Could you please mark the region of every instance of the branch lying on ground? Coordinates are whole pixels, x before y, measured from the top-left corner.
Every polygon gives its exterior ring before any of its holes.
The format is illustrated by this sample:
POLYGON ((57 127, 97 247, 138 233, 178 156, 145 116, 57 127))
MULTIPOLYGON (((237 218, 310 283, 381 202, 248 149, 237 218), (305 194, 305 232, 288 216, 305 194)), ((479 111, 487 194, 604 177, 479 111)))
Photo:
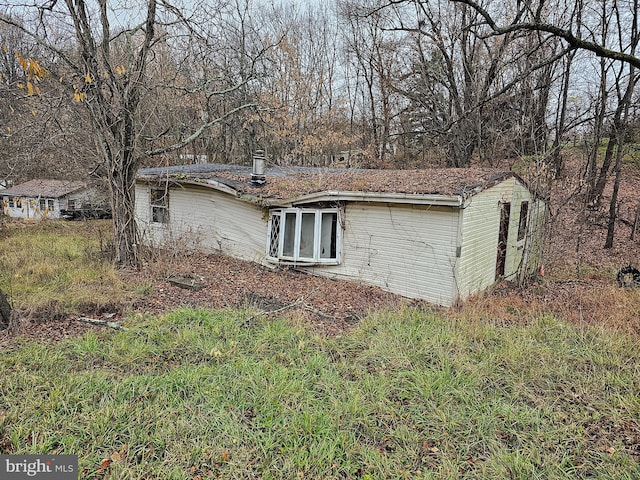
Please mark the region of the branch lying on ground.
POLYGON ((111 328, 116 330, 127 331, 128 329, 124 327, 117 322, 113 322, 85 317, 80 317, 75 320, 81 321, 81 322, 104 326, 111 328))
POLYGON ((243 325, 247 326, 255 319, 260 316, 266 316, 271 315, 295 308, 299 306, 306 308, 312 308, 305 303, 305 300, 311 298, 315 293, 319 287, 317 287, 311 292, 306 296, 302 296, 293 302, 277 309, 268 311, 262 311, 255 314, 249 317, 244 321, 243 325))

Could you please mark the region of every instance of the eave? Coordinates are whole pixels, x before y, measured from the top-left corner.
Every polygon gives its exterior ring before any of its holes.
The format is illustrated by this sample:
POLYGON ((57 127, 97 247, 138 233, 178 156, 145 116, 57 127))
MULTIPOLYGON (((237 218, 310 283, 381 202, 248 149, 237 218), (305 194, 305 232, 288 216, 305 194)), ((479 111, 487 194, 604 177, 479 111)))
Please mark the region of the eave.
POLYGON ((421 205, 447 206, 460 207, 463 203, 463 197, 459 195, 421 194, 397 193, 373 192, 333 191, 323 191, 309 194, 290 199, 273 202, 273 206, 288 207, 309 203, 324 202, 349 201, 354 202, 383 203, 421 205))

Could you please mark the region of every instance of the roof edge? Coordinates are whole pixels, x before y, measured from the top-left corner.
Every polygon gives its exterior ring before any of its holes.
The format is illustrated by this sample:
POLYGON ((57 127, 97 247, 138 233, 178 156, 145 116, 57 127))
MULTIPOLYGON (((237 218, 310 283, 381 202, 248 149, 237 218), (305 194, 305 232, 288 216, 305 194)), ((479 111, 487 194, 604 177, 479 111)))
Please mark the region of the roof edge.
POLYGON ((458 207, 462 205, 464 198, 460 195, 420 194, 377 192, 337 191, 328 190, 309 194, 277 202, 277 206, 290 206, 305 203, 328 201, 354 201, 384 203, 405 203, 417 205, 430 205, 453 206, 458 207))

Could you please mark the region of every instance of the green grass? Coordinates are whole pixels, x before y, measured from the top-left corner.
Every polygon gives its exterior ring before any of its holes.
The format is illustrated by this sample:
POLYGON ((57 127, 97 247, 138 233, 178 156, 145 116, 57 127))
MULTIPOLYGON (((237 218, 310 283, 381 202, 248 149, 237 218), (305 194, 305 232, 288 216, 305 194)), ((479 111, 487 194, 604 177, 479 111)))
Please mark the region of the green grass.
POLYGON ((87 306, 98 308, 102 305, 116 304, 125 292, 125 287, 102 249, 106 241, 111 235, 109 222, 99 221, 81 222, 45 221, 34 224, 26 224, 22 222, 7 222, 0 245, 0 289, 9 294, 15 308, 22 310, 41 310, 72 313, 87 306))
POLYGON ((127 332, 106 331, 55 344, 44 344, 25 340, 0 353, 0 453, 70 453, 79 455, 81 479, 327 478, 344 479, 430 478, 543 479, 582 478, 625 479, 639 478, 640 427, 639 339, 593 328, 578 329, 545 316, 526 325, 506 326, 443 318, 411 310, 395 313, 381 313, 364 320, 355 331, 333 339, 321 338, 286 320, 245 322, 251 312, 184 310, 161 317, 130 317, 127 332))

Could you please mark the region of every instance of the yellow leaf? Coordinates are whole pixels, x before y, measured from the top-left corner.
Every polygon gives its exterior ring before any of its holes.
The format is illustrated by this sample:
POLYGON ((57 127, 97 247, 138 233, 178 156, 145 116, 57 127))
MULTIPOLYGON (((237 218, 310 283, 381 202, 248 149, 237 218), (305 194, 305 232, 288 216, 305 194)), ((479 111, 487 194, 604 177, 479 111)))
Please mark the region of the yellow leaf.
POLYGON ((90 74, 88 72, 85 76, 85 82, 88 84, 92 83, 92 78, 90 74))
POLYGON ((32 116, 33 116, 35 117, 37 112, 34 110, 31 111, 32 116))
POLYGON ((7 127, 7 132, 10 133, 11 133, 11 127, 7 127))
POLYGON ((228 449, 224 448, 223 448, 221 453, 221 457, 224 462, 228 462, 230 458, 230 453, 228 449))
POLYGON ((27 90, 29 95, 34 95, 34 91, 35 92, 33 84, 31 82, 27 82, 27 90))
POLYGON ((36 93, 39 95, 41 95, 41 90, 36 84, 35 89, 36 93))
POLYGON ((7 54, 8 48, 4 43, 2 46, 2 50, 5 54, 6 52, 7 54))
POLYGON ((24 88, 24 84, 22 82, 18 82, 17 85, 17 86, 19 89, 23 89, 24 88))

